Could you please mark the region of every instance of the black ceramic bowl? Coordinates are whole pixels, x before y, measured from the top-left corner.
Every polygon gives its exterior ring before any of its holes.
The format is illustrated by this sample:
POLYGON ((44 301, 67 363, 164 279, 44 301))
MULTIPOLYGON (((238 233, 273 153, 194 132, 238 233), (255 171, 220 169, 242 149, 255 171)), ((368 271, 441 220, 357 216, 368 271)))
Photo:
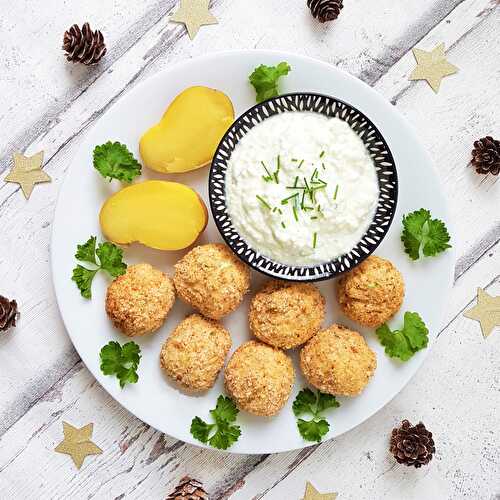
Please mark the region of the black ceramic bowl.
POLYGON ((234 122, 221 141, 213 158, 209 179, 209 193, 211 209, 214 220, 224 240, 240 259, 256 270, 274 278, 295 281, 317 281, 333 278, 355 267, 375 251, 387 233, 392 222, 396 209, 398 193, 398 183, 396 167, 392 154, 384 138, 374 124, 362 113, 353 106, 331 96, 311 93, 291 93, 265 101, 249 109, 234 122), (252 248, 240 235, 234 227, 226 207, 225 186, 227 163, 239 140, 253 127, 273 115, 295 111, 309 111, 318 113, 328 117, 336 117, 346 122, 362 140, 375 164, 379 186, 379 199, 374 219, 364 235, 351 251, 331 261, 311 266, 292 266, 277 262, 261 254, 258 248, 252 248))

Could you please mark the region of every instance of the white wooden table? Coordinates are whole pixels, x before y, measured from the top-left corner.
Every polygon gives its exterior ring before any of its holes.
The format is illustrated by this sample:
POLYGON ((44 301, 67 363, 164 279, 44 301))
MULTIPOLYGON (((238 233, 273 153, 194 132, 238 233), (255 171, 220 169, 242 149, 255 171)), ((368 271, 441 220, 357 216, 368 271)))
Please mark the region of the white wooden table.
POLYGON ((0 294, 17 299, 23 314, 16 330, 0 336, 0 499, 123 499, 164 499, 185 473, 202 480, 214 499, 301 499, 308 479, 321 491, 338 491, 341 499, 500 499, 500 330, 483 340, 478 324, 461 316, 474 302, 476 287, 481 286, 494 295, 500 294, 500 182, 492 176, 478 177, 468 165, 473 140, 488 135, 500 136, 500 4, 498 0, 379 0, 375 2, 348 0, 338 21, 324 27, 313 21, 303 0, 214 0, 212 10, 221 24, 202 29, 194 42, 189 40, 183 27, 169 22, 175 0, 119 0, 74 2, 57 0, 0 0, 0 152, 0 171, 2 180, 15 151, 46 152, 46 169, 54 182, 37 187, 27 202, 16 185, 0 183, 0 294), (68 166, 86 132, 108 107, 138 82, 176 62, 211 51, 253 47, 289 50, 325 60, 364 80, 394 104, 415 127, 433 157, 455 218, 456 281, 443 316, 443 330, 419 373, 389 405, 359 427, 337 439, 297 452, 258 456, 231 456, 186 445, 154 430, 124 410, 102 390, 79 359, 61 323, 51 283, 49 260, 50 233, 56 197, 68 166), (437 437, 437 455, 429 467, 417 470, 396 465, 387 451, 390 429, 405 417, 415 421, 422 419, 437 437), (109 52, 100 65, 90 68, 66 64, 60 49, 64 29, 87 20, 104 32, 109 52), (427 50, 444 40, 450 60, 461 72, 444 80, 438 96, 423 82, 408 82, 408 76, 415 64, 411 49, 414 45, 427 50), (62 439, 62 419, 79 426, 95 421, 94 440, 105 453, 89 458, 78 472, 68 457, 52 452, 55 445, 62 439))

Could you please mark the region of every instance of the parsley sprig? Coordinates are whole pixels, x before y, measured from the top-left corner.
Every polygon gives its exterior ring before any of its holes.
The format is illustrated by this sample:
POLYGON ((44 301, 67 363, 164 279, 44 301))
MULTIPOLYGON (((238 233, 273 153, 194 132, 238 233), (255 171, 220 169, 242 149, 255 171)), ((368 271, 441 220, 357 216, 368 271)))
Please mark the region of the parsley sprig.
POLYGON ((102 372, 106 375, 116 375, 122 388, 128 383, 136 383, 138 380, 137 369, 141 358, 140 347, 134 342, 129 342, 121 346, 117 341, 111 341, 101 349, 100 354, 101 363, 100 367, 102 372))
POLYGON ((401 237, 404 244, 405 251, 413 261, 420 258, 422 252, 424 256, 434 256, 452 247, 449 243, 450 236, 444 222, 438 219, 432 219, 430 211, 422 208, 407 215, 403 216, 403 231, 401 237))
POLYGON ((417 352, 427 347, 428 343, 428 329, 418 313, 410 312, 406 312, 404 316, 404 326, 399 330, 391 331, 390 327, 386 324, 377 329, 376 333, 388 356, 398 358, 403 361, 407 361, 417 352))
POLYGON ((217 400, 216 408, 209 411, 215 423, 209 424, 204 421, 198 416, 194 417, 191 424, 190 431, 194 438, 215 448, 225 450, 238 440, 241 434, 241 430, 239 426, 233 424, 236 420, 237 415, 239 411, 231 398, 220 395, 217 400))
POLYGON ((338 408, 340 404, 333 395, 323 393, 318 390, 315 394, 311 389, 305 388, 299 392, 292 406, 293 412, 297 418, 304 414, 308 414, 312 416, 311 420, 307 420, 300 418, 297 419, 297 426, 301 435, 306 441, 321 442, 323 436, 329 432, 330 424, 325 420, 321 414, 325 411, 332 408, 338 408))
POLYGON ((125 145, 118 142, 113 142, 109 141, 106 143, 95 147, 93 154, 93 162, 94 166, 102 176, 110 180, 115 179, 129 183, 141 174, 141 164, 135 158, 125 145))
POLYGON ((96 248, 97 240, 95 236, 91 236, 88 241, 83 244, 78 244, 75 256, 77 260, 91 264, 91 268, 85 267, 79 264, 73 269, 72 279, 77 285, 83 298, 91 299, 91 290, 92 282, 96 274, 101 270, 105 271, 113 277, 120 276, 126 272, 127 266, 123 261, 123 250, 109 242, 100 243, 96 248))
POLYGON ((255 89, 256 93, 256 101, 261 102, 265 100, 279 95, 278 82, 281 77, 286 75, 292 70, 289 64, 285 62, 281 62, 276 66, 271 66, 261 65, 256 68, 249 77, 249 81, 255 89))

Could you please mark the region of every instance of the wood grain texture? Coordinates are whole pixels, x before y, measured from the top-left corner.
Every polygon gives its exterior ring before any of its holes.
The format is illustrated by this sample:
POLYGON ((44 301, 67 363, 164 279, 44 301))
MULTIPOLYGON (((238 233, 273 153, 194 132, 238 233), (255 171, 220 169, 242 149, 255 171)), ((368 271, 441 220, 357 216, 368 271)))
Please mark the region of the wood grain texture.
POLYGON ((494 409, 499 407, 498 334, 483 342, 478 325, 460 316, 473 303, 475 286, 485 286, 493 293, 499 293, 500 221, 497 208, 500 185, 494 178, 477 178, 467 166, 473 139, 500 130, 498 115, 500 71, 498 29, 500 10, 497 1, 474 0, 456 1, 427 0, 400 4, 384 0, 370 6, 361 2, 349 2, 333 28, 313 23, 303 3, 219 1, 212 5, 221 25, 203 29, 193 43, 188 40, 182 27, 167 23, 174 1, 115 2, 56 5, 52 0, 39 12, 26 0, 14 5, 4 0, 0 53, 8 65, 8 79, 0 81, 1 170, 9 166, 11 151, 46 149, 52 184, 37 188, 28 204, 13 185, 0 184, 0 273, 1 293, 18 298, 24 312, 18 329, 0 338, 3 365, 0 375, 0 498, 162 498, 187 471, 204 480, 215 498, 301 498, 306 477, 321 490, 342 492, 342 498, 399 498, 403 490, 406 498, 491 498, 500 492, 497 432, 494 409), (400 109, 415 126, 432 155, 456 217, 455 245, 458 251, 455 287, 444 315, 444 329, 423 368, 396 400, 360 427, 333 441, 297 452, 268 456, 229 456, 189 446, 154 431, 113 402, 82 365, 63 329, 53 295, 48 264, 50 229, 56 195, 66 169, 86 130, 110 105, 137 82, 176 61, 215 50, 251 47, 283 49, 310 55, 332 63, 367 81, 400 109), (442 440, 434 465, 422 474, 392 466, 383 438, 399 417, 422 418, 442 440), (112 48, 103 67, 87 70, 62 64, 57 38, 78 16, 103 29, 112 48), (415 44, 427 50, 445 40, 451 61, 462 69, 459 74, 444 80, 440 94, 435 96, 424 82, 408 82, 407 76, 415 64, 410 49, 415 44), (95 421, 94 441, 106 451, 76 472, 67 458, 52 452, 62 433, 61 417, 78 426, 95 421), (38 22, 22 24, 23 12, 32 14, 38 22), (30 481, 26 482, 24 471, 30 469, 30 481))

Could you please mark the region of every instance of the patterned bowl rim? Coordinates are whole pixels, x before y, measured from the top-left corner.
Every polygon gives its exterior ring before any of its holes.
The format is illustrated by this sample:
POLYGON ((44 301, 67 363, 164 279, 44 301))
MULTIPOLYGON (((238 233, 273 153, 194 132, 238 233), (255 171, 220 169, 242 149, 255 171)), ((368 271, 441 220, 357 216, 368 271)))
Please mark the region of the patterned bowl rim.
MULTIPOLYGON (((397 209, 399 186, 397 169, 393 154, 383 135, 373 121, 357 108, 343 100, 327 94, 312 92, 291 92, 271 98, 256 104, 246 110, 233 122, 220 141, 215 152, 211 163, 208 181, 208 189, 211 212, 216 226, 224 241, 237 257, 255 270, 275 279, 298 282, 315 282, 333 279, 358 266, 367 258, 374 253, 389 231, 397 209), (368 228, 355 246, 348 252, 327 262, 313 265, 289 265, 274 260, 260 253, 260 251, 250 246, 234 227, 223 195, 222 211, 229 221, 233 237, 228 236, 219 219, 221 210, 216 207, 215 200, 219 200, 221 196, 215 193, 214 182, 220 182, 214 178, 219 168, 216 161, 225 145, 229 136, 236 129, 241 129, 245 118, 263 108, 270 103, 295 97, 299 98, 324 99, 338 103, 349 109, 349 113, 355 112, 370 125, 376 136, 382 143, 392 168, 391 174, 393 183, 391 200, 393 205, 379 239, 369 241, 369 248, 357 253, 362 242, 372 231, 375 227, 380 228, 375 219, 379 211, 382 194, 380 174, 377 162, 370 153, 376 167, 379 190, 379 195, 377 207, 374 217, 368 228), (236 243, 246 247, 247 251, 238 251, 236 243), (348 256, 353 253, 357 256, 350 264, 348 256), (278 267, 281 272, 275 272, 265 266, 278 267), (248 254, 255 254, 256 258, 250 259, 248 254), (329 265, 334 270, 325 270, 329 265), (338 271, 335 265, 339 265, 338 271)), ((234 141, 234 146, 225 148, 231 151, 228 158, 219 160, 225 167, 240 138, 234 141)), ((309 106, 302 109, 288 112, 309 111, 328 116, 320 111, 314 110, 309 106)), ((356 132, 348 121, 339 117, 349 125, 367 148, 366 139, 356 132)), ((224 168, 222 184, 225 191, 227 168, 224 168)), ((287 111, 279 111, 261 119, 258 123, 262 123, 265 119, 287 111)))

